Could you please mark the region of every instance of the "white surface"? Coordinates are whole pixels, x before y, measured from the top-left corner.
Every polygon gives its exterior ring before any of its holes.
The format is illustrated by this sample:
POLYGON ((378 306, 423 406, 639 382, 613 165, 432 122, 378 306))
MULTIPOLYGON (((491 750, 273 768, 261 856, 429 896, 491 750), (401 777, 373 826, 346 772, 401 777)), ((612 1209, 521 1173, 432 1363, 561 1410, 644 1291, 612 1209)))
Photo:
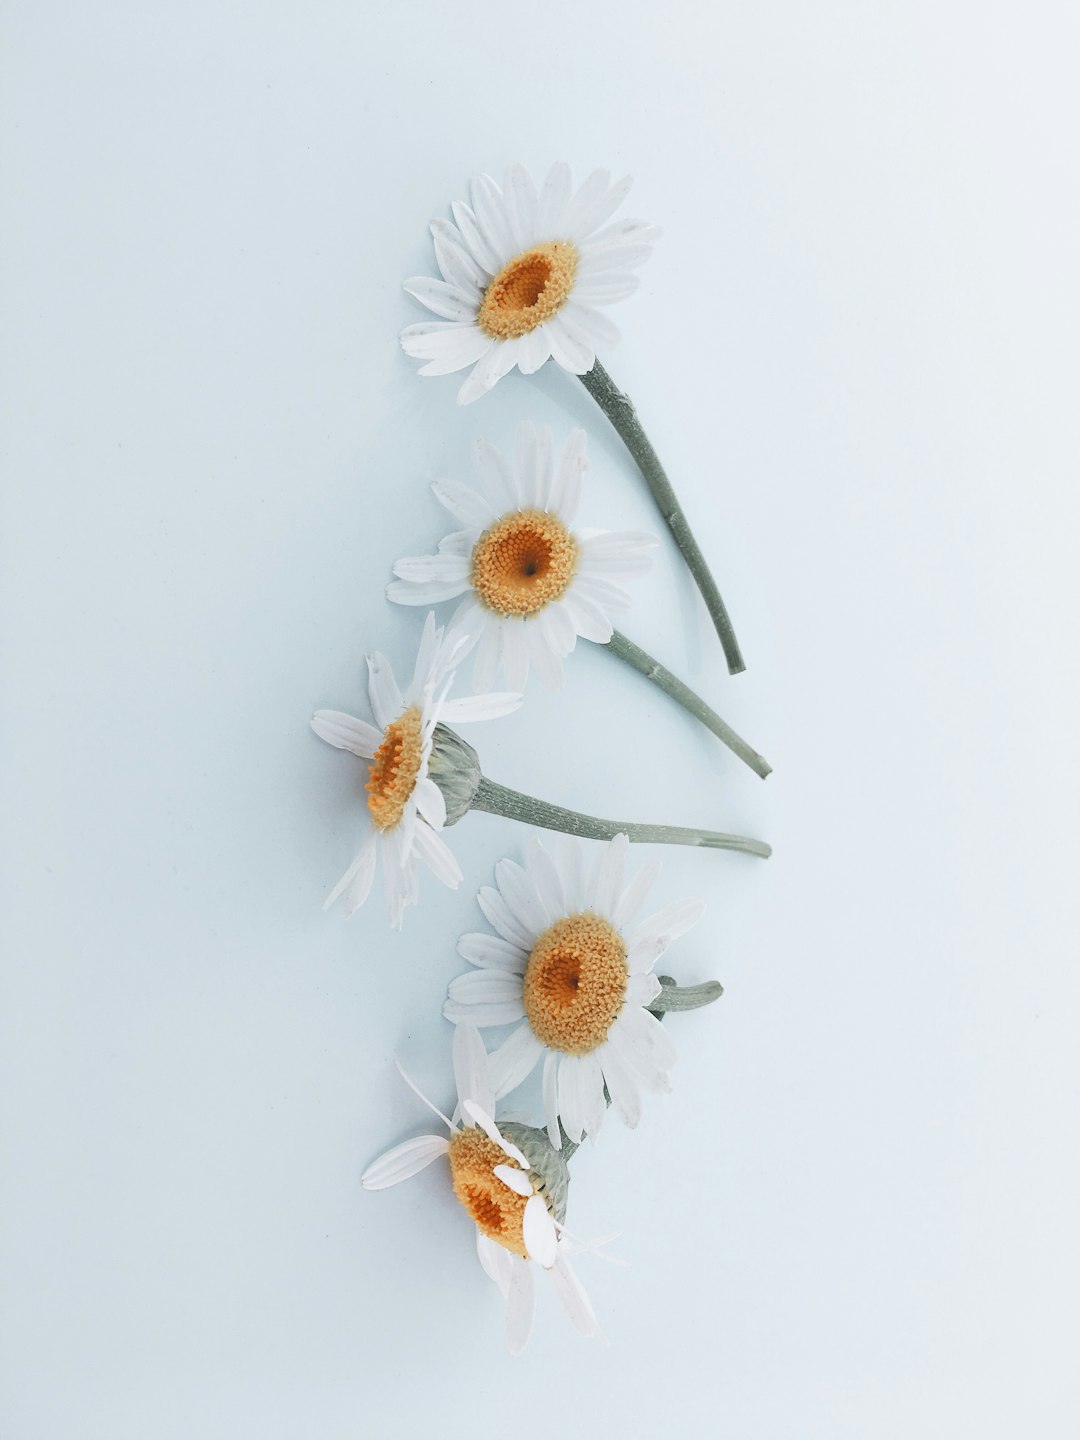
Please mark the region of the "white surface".
POLYGON ((4 7, 4 423, 3 1286, 1 1432, 7 1440, 473 1435, 494 1425, 517 1437, 591 1434, 845 1437, 1075 1435, 1076 754, 1074 641, 1077 408, 1076 12, 1067 4, 752 5, 35 4, 4 7), (675 1093, 576 1162, 571 1221, 585 1235, 621 1227, 629 1270, 581 1261, 611 1348, 580 1343, 544 1294, 531 1348, 515 1363, 502 1352, 500 1304, 434 1171, 386 1195, 360 1192, 363 1165, 427 1121, 391 1067, 396 1052, 438 1098, 450 1098, 449 1028, 438 1015, 458 933, 479 920, 471 893, 525 837, 508 823, 472 815, 451 835, 467 879, 457 895, 430 883, 399 937, 374 904, 349 924, 318 907, 353 852, 356 767, 307 731, 314 706, 360 706, 362 649, 409 652, 420 618, 381 599, 392 559, 430 546, 444 521, 425 485, 441 471, 463 476, 473 434, 507 444, 521 417, 590 427, 592 460, 583 521, 653 527, 643 487, 576 382, 549 367, 459 412, 454 379, 420 381, 396 334, 420 313, 399 282, 432 266, 426 226, 476 171, 561 158, 638 177, 627 209, 665 227, 608 366, 636 399, 721 578, 751 669, 729 682, 699 604, 667 545, 625 628, 698 686, 777 766, 765 786, 611 659, 584 646, 562 698, 531 690, 525 710, 475 736, 493 777, 601 813, 739 828, 775 842, 772 862, 668 851, 658 898, 707 893, 708 918, 668 956, 680 978, 721 977, 728 992, 715 1010, 671 1020, 681 1047, 675 1093))

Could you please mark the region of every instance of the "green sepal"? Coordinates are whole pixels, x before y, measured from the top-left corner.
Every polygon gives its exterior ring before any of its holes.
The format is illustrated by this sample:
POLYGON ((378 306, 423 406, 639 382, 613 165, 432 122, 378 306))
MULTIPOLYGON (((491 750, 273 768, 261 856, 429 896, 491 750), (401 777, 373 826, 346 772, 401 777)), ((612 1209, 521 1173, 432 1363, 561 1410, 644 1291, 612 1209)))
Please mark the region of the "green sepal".
POLYGON ((498 1127, 501 1133, 521 1150, 530 1164, 533 1176, 534 1190, 543 1196, 555 1220, 562 1225, 565 1221, 569 1175, 566 1160, 551 1144, 546 1131, 519 1123, 499 1120, 498 1127))
POLYGON ((680 987, 671 976, 659 976, 661 992, 648 1007, 649 1011, 659 1018, 665 1013, 673 1011, 685 1011, 703 1007, 719 999, 723 992, 723 987, 718 981, 712 981, 693 986, 680 987))
POLYGON ((436 725, 432 739, 432 749, 428 767, 428 774, 442 792, 446 805, 446 825, 453 825, 465 815, 471 807, 482 779, 477 753, 473 747, 454 732, 440 723, 436 725))

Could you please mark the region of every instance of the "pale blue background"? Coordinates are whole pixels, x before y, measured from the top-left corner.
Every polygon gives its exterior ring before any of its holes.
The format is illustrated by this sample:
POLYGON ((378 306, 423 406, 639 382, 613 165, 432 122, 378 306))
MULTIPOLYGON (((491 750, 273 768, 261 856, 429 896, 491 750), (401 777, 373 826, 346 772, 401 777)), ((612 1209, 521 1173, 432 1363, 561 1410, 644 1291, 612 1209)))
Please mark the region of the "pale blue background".
POLYGON ((2 1372, 0 1432, 7 1440, 226 1440, 480 1434, 565 1436, 709 1433, 751 1439, 1075 1435, 1076 918, 1077 18, 1067 3, 701 4, 34 3, 3 5, 4 330, 3 677, 2 1372), (732 827, 773 840, 773 862, 669 851, 657 900, 706 893, 707 920, 669 954, 679 977, 723 979, 721 1006, 671 1023, 682 1050, 673 1094, 575 1164, 572 1222, 585 1235, 619 1227, 630 1270, 580 1263, 612 1346, 579 1343, 545 1293, 532 1346, 516 1363, 502 1352, 500 1305, 436 1172, 386 1196, 361 1193, 359 1171, 381 1149, 427 1124, 390 1064, 397 1052, 439 1099, 449 1099, 448 1028, 438 1014, 458 932, 478 923, 472 892, 525 837, 510 824, 475 815, 450 834, 467 880, 457 895, 430 883, 399 937, 375 904, 348 924, 318 907, 354 850, 355 767, 307 732, 312 707, 360 705, 363 648, 407 656, 419 619, 382 601, 391 559, 432 546, 444 521, 425 485, 440 472, 463 476, 475 433, 506 444, 524 416, 592 432, 585 523, 654 527, 643 488, 576 381, 550 368, 459 412, 455 380, 419 381, 395 338, 420 313, 399 282, 432 266, 426 225, 478 170, 518 159, 636 174, 628 210, 665 227, 638 296, 617 308, 625 342, 604 359, 638 402, 726 590, 751 669, 729 681, 698 601, 666 544, 625 628, 696 684, 777 766, 765 786, 630 674, 585 646, 563 698, 534 691, 521 714, 474 737, 493 776, 602 813, 732 827))

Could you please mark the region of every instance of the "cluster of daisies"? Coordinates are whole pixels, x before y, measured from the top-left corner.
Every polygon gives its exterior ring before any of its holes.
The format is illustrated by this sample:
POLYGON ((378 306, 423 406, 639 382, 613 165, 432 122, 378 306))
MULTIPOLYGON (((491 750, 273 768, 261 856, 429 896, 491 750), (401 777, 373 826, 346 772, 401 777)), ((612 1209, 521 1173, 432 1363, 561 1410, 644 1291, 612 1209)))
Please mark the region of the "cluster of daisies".
MULTIPOLYGON (((360 758, 367 767, 360 847, 325 902, 353 913, 371 895, 379 857, 390 924, 398 928, 419 897, 421 865, 450 888, 463 878, 444 832, 475 807, 602 840, 590 850, 579 838, 530 836, 524 864, 503 858, 476 898, 489 928, 461 936, 456 949, 469 968, 450 982, 442 1013, 454 1027, 452 1056, 458 1103, 450 1116, 420 1095, 444 1128, 397 1145, 367 1167, 362 1184, 372 1191, 392 1186, 444 1158, 450 1189, 475 1225, 478 1259, 505 1299, 507 1343, 515 1354, 525 1346, 532 1325, 535 1271, 545 1271, 579 1333, 600 1337, 598 1320, 570 1262, 576 1251, 600 1251, 565 1228, 570 1158, 584 1141, 596 1142, 609 1108, 629 1127, 638 1124, 645 1092, 667 1092, 676 1050, 662 1016, 716 999, 718 984, 683 988, 655 971, 661 955, 700 918, 702 902, 689 899, 640 918, 658 863, 627 871, 630 838, 715 844, 765 855, 769 847, 737 837, 603 822, 508 792, 484 778, 475 751, 455 728, 504 716, 520 707, 531 674, 552 688, 564 684, 564 665, 580 638, 607 646, 632 598, 625 586, 648 567, 656 539, 644 533, 589 530, 576 524, 586 464, 586 435, 578 428, 557 442, 549 428, 523 423, 508 458, 482 438, 474 446, 474 483, 438 479, 432 489, 453 523, 435 553, 396 560, 388 599, 427 611, 411 676, 403 687, 382 654, 367 656, 370 719, 320 709, 311 723, 321 739, 360 758), (538 1071, 542 1115, 536 1125, 496 1117, 501 1102, 538 1071), (489 1054, 481 1033, 492 1027, 513 1027, 489 1054), (471 662, 471 693, 451 694, 465 661, 471 662), (453 605, 442 626, 433 607, 453 605)), ((431 228, 441 278, 409 279, 405 288, 439 318, 406 328, 401 343, 428 376, 469 369, 458 401, 477 400, 514 366, 530 374, 550 360, 586 380, 598 369, 595 349, 617 338, 602 308, 630 294, 657 232, 640 221, 611 219, 630 187, 598 170, 575 191, 567 165, 554 165, 538 188, 522 167, 512 167, 502 188, 486 175, 431 228)))

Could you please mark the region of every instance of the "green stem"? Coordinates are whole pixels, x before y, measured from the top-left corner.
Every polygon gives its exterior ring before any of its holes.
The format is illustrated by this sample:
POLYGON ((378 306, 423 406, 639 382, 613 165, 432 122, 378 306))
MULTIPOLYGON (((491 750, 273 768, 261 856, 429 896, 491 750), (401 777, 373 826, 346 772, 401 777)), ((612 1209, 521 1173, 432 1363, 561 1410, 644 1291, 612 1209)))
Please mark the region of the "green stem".
POLYGON ((528 824, 586 838, 609 839, 624 832, 632 842, 686 845, 730 850, 765 858, 771 854, 771 848, 767 843, 744 837, 691 828, 607 821, 551 804, 500 785, 481 776, 469 808, 518 820, 528 824))
POLYGON ((722 644, 729 671, 733 676, 746 669, 734 631, 720 592, 677 499, 675 492, 653 447, 642 427, 631 399, 615 385, 598 359, 591 370, 578 377, 606 415, 621 438, 641 472, 660 511, 698 586, 722 644))
POLYGON ((703 724, 764 780, 771 772, 772 768, 765 759, 744 740, 699 696, 669 670, 620 632, 614 631, 607 647, 622 660, 655 684, 703 724))

